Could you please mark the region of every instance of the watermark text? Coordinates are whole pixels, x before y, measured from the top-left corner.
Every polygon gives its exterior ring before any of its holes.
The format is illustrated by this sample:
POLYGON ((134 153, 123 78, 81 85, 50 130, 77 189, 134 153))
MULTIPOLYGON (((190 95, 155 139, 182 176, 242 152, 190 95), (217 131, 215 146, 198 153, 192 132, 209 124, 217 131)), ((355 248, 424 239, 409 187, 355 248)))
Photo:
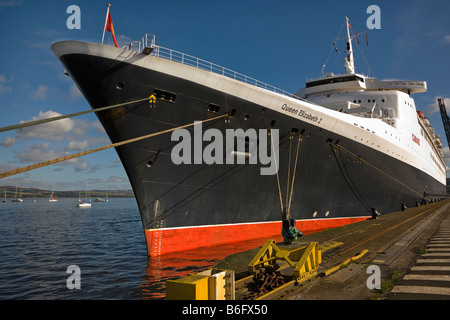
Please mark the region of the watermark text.
POLYGON ((242 129, 225 129, 225 137, 219 129, 213 128, 208 129, 203 132, 201 121, 196 121, 194 127, 193 137, 188 129, 178 129, 172 132, 171 141, 179 141, 172 149, 171 156, 172 162, 177 165, 184 164, 245 164, 247 160, 249 164, 257 164, 258 160, 261 165, 267 167, 260 167, 260 175, 275 175, 278 171, 279 155, 278 151, 279 141, 279 129, 259 129, 258 132, 254 129, 250 128, 245 131, 242 129))

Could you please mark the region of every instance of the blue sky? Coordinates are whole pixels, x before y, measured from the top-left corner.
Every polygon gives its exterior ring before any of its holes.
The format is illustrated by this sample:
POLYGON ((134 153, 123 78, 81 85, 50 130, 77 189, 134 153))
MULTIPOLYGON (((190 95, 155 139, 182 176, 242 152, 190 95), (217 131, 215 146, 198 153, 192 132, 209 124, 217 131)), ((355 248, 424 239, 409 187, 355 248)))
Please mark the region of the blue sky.
MULTIPOLYGON (((342 73, 345 44, 337 42, 338 52, 332 51, 332 42, 336 37, 347 15, 355 32, 368 33, 369 47, 365 43, 365 35, 360 35, 361 49, 368 64, 356 53, 356 71, 381 79, 426 80, 429 92, 413 96, 419 109, 425 112, 443 141, 448 166, 450 166, 450 153, 436 101, 437 97, 447 98, 447 107, 450 113, 450 2, 446 0, 404 1, 244 1, 189 1, 110 1, 112 18, 119 46, 140 38, 146 33, 156 34, 156 44, 207 60, 293 93, 304 86, 305 80, 320 77, 322 66, 329 56, 324 72, 342 73), (367 6, 377 4, 381 10, 381 29, 369 30, 365 24, 370 15, 366 13, 367 6)), ((34 119, 87 110, 89 106, 69 77, 63 74, 63 67, 50 51, 50 45, 56 41, 69 39, 100 42, 104 25, 107 1, 46 1, 0 0, 0 34, 1 38, 0 63, 0 127, 34 119), (65 12, 70 5, 79 5, 81 12, 81 29, 68 30, 66 22, 70 15, 65 12)), ((25 130, 0 133, 0 172, 110 143, 108 138, 95 116, 91 114, 25 130)), ((74 190, 82 188, 87 180, 91 189, 130 189, 125 172, 114 150, 110 149, 72 161, 40 169, 3 179, 0 184, 51 189, 53 184, 56 190, 74 190)), ((112 44, 111 34, 105 34, 106 44, 112 44)))

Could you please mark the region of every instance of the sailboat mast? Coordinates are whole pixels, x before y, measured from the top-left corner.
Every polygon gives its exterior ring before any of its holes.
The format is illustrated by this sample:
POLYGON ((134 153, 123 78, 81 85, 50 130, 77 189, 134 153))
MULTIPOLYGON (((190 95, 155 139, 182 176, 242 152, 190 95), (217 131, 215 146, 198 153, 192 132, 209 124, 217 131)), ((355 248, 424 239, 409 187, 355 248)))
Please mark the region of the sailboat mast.
POLYGON ((354 59, 353 55, 352 44, 349 27, 350 27, 348 17, 346 17, 347 37, 347 56, 345 59, 345 66, 348 73, 353 74, 355 73, 354 59))

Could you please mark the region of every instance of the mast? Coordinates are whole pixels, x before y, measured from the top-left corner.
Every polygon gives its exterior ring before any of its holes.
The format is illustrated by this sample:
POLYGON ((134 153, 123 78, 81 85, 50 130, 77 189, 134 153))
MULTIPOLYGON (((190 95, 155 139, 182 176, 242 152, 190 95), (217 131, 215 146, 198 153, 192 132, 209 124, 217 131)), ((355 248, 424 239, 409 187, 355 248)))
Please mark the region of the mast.
POLYGON ((108 19, 110 5, 108 2, 107 7, 107 11, 105 21, 105 25, 103 29, 103 33, 102 38, 101 45, 103 45, 105 32, 108 19))
POLYGON ((348 17, 346 17, 347 37, 347 56, 345 59, 345 65, 346 69, 349 74, 354 74, 355 72, 354 60, 353 55, 352 44, 349 27, 350 27, 348 17))

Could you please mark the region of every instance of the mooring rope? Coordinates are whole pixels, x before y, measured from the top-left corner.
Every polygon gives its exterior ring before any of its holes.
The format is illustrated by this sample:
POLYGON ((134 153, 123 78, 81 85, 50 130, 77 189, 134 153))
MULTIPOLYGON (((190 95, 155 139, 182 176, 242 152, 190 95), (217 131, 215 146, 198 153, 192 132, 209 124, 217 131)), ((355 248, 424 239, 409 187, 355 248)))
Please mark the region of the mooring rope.
POLYGON ((296 155, 296 159, 295 161, 293 174, 291 188, 290 193, 289 204, 287 208, 288 213, 290 213, 291 202, 293 197, 294 181, 295 181, 297 164, 298 162, 299 149, 301 141, 302 141, 302 136, 299 132, 298 137, 297 150, 296 155))
MULTIPOLYGON (((370 207, 367 204, 362 196, 357 190, 356 186, 355 186, 350 183, 351 179, 349 175, 348 179, 347 179, 341 166, 336 155, 336 151, 337 150, 333 149, 333 145, 330 143, 331 152, 332 152, 335 159, 340 172, 341 172, 342 176, 350 190, 356 198, 366 210, 370 213, 371 211, 370 207)), ((340 147, 336 144, 334 148, 338 148, 340 147)))
POLYGON ((156 136, 174 131, 178 129, 186 128, 195 125, 195 124, 207 122, 219 119, 228 116, 228 114, 223 115, 201 121, 199 121, 189 124, 184 125, 169 129, 146 135, 130 139, 123 141, 100 147, 65 156, 46 161, 31 165, 7 171, 0 173, 0 178, 4 178, 10 176, 50 165, 61 162, 80 157, 82 156, 111 148, 120 146, 145 139, 156 136))
POLYGON ((289 186, 290 184, 290 171, 291 163, 292 143, 293 133, 291 130, 289 133, 289 152, 288 165, 287 178, 286 191, 287 189, 286 196, 286 202, 285 206, 287 209, 288 205, 289 186))
MULTIPOLYGON (((283 205, 282 194, 278 170, 276 173, 277 182, 280 201, 281 212, 286 215, 285 219, 290 219, 290 211, 291 203, 293 196, 293 191, 296 172, 300 143, 302 140, 302 136, 299 132, 298 137, 298 141, 295 161, 294 168, 292 176, 292 180, 290 190, 289 187, 290 176, 291 158, 291 151, 292 131, 289 135, 290 143, 289 147, 288 170, 287 182, 286 195, 286 203, 284 208, 283 205)), ((278 167, 276 159, 274 145, 272 135, 271 136, 272 151, 274 158, 275 166, 278 167)), ((271 130, 271 128, 268 129, 271 130)))
MULTIPOLYGON (((281 189, 279 177, 278 170, 276 170, 276 175, 278 187, 279 196, 280 200, 281 212, 283 212, 284 211, 283 206, 282 194, 281 189)), ((275 149, 273 140, 273 136, 271 133, 272 128, 270 126, 269 128, 269 133, 271 137, 272 154, 274 158, 275 166, 275 168, 278 168, 278 165, 276 159, 275 149)))
POLYGON ((75 113, 64 115, 32 121, 21 123, 0 128, 0 133, 13 130, 20 129, 27 127, 36 125, 50 122, 64 119, 77 116, 86 114, 94 112, 98 112, 135 103, 141 102, 150 99, 148 98, 144 98, 140 99, 127 102, 102 107, 75 113))
MULTIPOLYGON (((425 199, 429 201, 431 201, 431 199, 411 188, 402 182, 398 180, 391 175, 388 174, 374 165, 365 160, 359 156, 346 149, 340 145, 334 145, 334 146, 339 148, 339 150, 342 150, 348 154, 353 158, 357 160, 362 162, 368 166, 374 169, 385 176, 398 183, 412 192, 425 199)), ((331 147, 332 146, 333 146, 330 141, 329 143, 331 147)))

